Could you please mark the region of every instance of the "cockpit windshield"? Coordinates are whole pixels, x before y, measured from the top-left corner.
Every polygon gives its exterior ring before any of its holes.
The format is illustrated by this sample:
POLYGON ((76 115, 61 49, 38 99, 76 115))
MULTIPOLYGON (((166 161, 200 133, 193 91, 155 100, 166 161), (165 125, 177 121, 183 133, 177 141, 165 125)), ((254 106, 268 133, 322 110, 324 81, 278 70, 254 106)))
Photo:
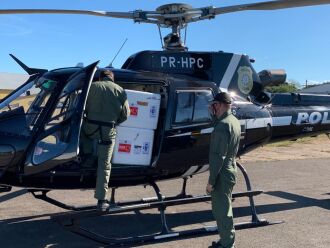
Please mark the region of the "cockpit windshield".
POLYGON ((57 84, 57 82, 53 80, 44 77, 36 78, 35 79, 31 78, 24 84, 16 90, 11 93, 0 102, 0 124, 2 128, 1 122, 6 123, 9 125, 8 121, 13 121, 18 128, 13 129, 9 127, 10 131, 5 130, 12 133, 15 129, 18 132, 22 132, 23 130, 28 132, 32 130, 35 124, 47 103, 53 91, 57 84), (24 127, 24 129, 19 129, 24 127))

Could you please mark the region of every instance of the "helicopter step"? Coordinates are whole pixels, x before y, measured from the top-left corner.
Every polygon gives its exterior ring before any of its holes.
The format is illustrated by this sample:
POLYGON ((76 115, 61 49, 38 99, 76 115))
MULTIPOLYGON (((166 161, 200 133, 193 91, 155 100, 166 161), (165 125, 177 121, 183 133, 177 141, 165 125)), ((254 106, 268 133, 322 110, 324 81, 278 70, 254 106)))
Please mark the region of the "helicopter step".
MULTIPOLYGON (((177 200, 190 203, 208 201, 211 199, 209 195, 199 196, 186 195, 186 189, 188 177, 183 178, 183 183, 181 191, 178 195, 168 197, 161 195, 158 187, 154 181, 149 184, 156 190, 157 197, 141 198, 143 199, 133 201, 115 202, 115 188, 112 188, 112 191, 110 201, 110 206, 127 206, 137 204, 150 203, 154 203, 158 201, 168 201, 177 200)), ((92 210, 96 209, 96 205, 79 206, 69 205, 52 198, 47 195, 51 190, 32 189, 27 190, 37 199, 42 200, 58 207, 68 210, 79 211, 92 210)), ((237 166, 242 173, 246 184, 246 191, 242 192, 237 192, 232 194, 232 199, 243 197, 248 197, 250 202, 251 210, 252 214, 252 218, 257 220, 257 215, 254 203, 253 197, 264 192, 261 190, 252 190, 251 184, 247 173, 245 169, 241 164, 237 162, 237 166)), ((180 204, 178 201, 176 205, 180 204)))
MULTIPOLYGON (((210 195, 202 195, 198 196, 186 195, 179 194, 179 195, 167 197, 162 195, 162 202, 156 197, 143 198, 139 200, 119 202, 114 202, 114 197, 111 196, 110 205, 114 207, 122 207, 140 204, 151 203, 156 204, 160 202, 163 204, 171 203, 169 206, 174 205, 203 202, 212 200, 210 195)), ((48 196, 47 193, 50 191, 46 190, 35 189, 31 189, 27 191, 31 193, 37 199, 42 200, 58 207, 68 210, 78 211, 93 210, 97 209, 95 205, 79 206, 79 207, 71 205, 66 204, 48 196)), ((236 192, 232 194, 232 199, 243 197, 251 197, 256 196, 264 192, 261 190, 255 190, 253 191, 236 192)), ((111 189, 113 190, 112 193, 116 189, 111 189)))
MULTIPOLYGON (((59 214, 52 217, 52 219, 61 225, 66 229, 77 234, 98 242, 109 245, 113 247, 120 246, 154 242, 174 239, 186 237, 208 235, 213 234, 217 232, 217 226, 206 226, 202 228, 182 231, 172 231, 167 225, 165 210, 170 206, 189 204, 210 201, 211 197, 207 195, 194 196, 186 195, 186 188, 187 178, 184 178, 182 192, 176 196, 168 197, 164 197, 161 193, 159 188, 155 182, 150 182, 150 185, 154 188, 157 198, 145 198, 137 201, 115 202, 115 189, 112 190, 112 194, 110 207, 106 212, 101 212, 95 209, 95 206, 90 206, 83 208, 76 208, 71 212, 59 214), (159 209, 161 220, 161 231, 155 234, 132 237, 118 238, 112 238, 101 235, 91 231, 79 225, 80 221, 87 218, 137 211, 151 209, 159 209)), ((244 177, 246 185, 247 191, 241 192, 233 193, 232 198, 249 197, 250 207, 251 221, 238 223, 234 224, 236 229, 242 229, 282 223, 282 221, 276 222, 270 222, 264 219, 259 218, 254 202, 253 197, 264 192, 260 190, 252 191, 251 184, 248 175, 242 164, 236 163, 244 177)), ((42 193, 37 198, 48 202, 60 206, 64 206, 62 204, 42 193)))

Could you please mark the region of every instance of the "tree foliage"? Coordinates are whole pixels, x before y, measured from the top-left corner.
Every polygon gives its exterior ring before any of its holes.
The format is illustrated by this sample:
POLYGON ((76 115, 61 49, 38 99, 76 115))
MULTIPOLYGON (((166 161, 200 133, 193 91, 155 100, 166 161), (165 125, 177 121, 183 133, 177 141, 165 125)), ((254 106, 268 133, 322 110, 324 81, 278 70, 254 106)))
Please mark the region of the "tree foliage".
POLYGON ((298 88, 296 83, 295 83, 288 82, 281 84, 277 86, 269 86, 265 87, 265 91, 272 93, 288 93, 295 92, 299 89, 298 88))

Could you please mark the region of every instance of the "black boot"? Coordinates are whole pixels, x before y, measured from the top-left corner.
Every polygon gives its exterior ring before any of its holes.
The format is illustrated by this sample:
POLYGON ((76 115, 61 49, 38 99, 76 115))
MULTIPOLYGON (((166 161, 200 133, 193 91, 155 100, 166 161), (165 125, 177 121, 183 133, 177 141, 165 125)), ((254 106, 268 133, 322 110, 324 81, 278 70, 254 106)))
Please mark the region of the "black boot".
POLYGON ((213 241, 211 245, 210 244, 209 248, 222 248, 221 243, 220 245, 220 240, 218 241, 213 241))
POLYGON ((106 201, 108 200, 98 200, 97 207, 98 210, 103 212, 107 211, 107 208, 108 210, 110 206, 108 202, 106 201))
MULTIPOLYGON (((208 247, 211 248, 227 248, 221 245, 221 240, 218 241, 216 241, 212 242, 212 245, 208 247)), ((235 248, 235 245, 231 246, 229 247, 231 248, 235 248)))

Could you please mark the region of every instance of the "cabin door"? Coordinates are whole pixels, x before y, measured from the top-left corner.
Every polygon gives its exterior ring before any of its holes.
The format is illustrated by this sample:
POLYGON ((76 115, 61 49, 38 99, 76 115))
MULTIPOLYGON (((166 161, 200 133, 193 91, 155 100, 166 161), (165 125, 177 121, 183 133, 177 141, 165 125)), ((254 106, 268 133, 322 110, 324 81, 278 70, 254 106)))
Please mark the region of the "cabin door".
POLYGON ((160 161, 168 168, 172 171, 179 170, 187 170, 185 169, 194 165, 195 171, 200 170, 202 166, 208 163, 208 157, 210 133, 212 132, 212 119, 208 109, 210 100, 213 99, 213 93, 212 89, 206 88, 198 88, 194 89, 188 88, 183 88, 179 89, 176 89, 173 95, 174 99, 173 112, 170 129, 166 132, 166 136, 163 143, 163 153, 160 161))
POLYGON ((83 114, 87 96, 93 76, 96 70, 96 62, 80 70, 70 77, 62 89, 57 100, 49 114, 45 122, 42 126, 42 132, 39 132, 31 148, 24 167, 24 174, 32 174, 51 169, 60 164, 66 163, 76 159, 79 152, 79 144, 80 128, 82 124, 83 114))

